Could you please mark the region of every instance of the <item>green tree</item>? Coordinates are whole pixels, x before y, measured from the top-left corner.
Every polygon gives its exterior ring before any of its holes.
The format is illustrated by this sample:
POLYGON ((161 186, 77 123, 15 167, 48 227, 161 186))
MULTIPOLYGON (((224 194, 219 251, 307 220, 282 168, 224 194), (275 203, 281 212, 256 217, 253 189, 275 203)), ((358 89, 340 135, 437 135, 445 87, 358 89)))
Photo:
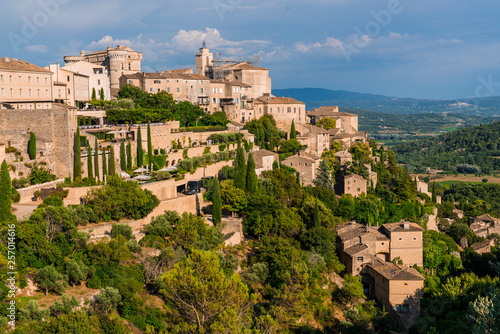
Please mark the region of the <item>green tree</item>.
POLYGON ((104 90, 101 86, 100 95, 100 100, 102 103, 105 99, 104 92, 104 90))
POLYGON ((96 101, 97 99, 96 94, 96 92, 95 88, 92 88, 92 92, 91 99, 92 101, 96 101))
POLYGON ((176 264, 174 269, 170 270, 160 278, 162 288, 160 292, 168 305, 171 313, 179 316, 182 322, 180 327, 192 333, 242 333, 250 322, 250 311, 254 302, 246 286, 237 274, 227 277, 221 267, 218 256, 214 253, 194 250, 186 261, 176 264))
POLYGON ((125 147, 124 141, 122 140, 120 148, 120 166, 122 171, 123 171, 127 170, 127 163, 125 147))
POLYGON ((325 117, 321 119, 314 125, 321 127, 325 130, 336 128, 336 120, 332 118, 325 117))
POLYGON ((293 119, 291 125, 290 138, 288 139, 296 139, 296 131, 294 121, 293 119))
POLYGON ((119 290, 113 287, 107 287, 100 290, 100 291, 94 298, 92 305, 95 311, 99 314, 99 313, 107 315, 113 311, 119 304, 122 298, 121 297, 119 290))
POLYGON ((37 159, 36 158, 36 138, 35 133, 31 132, 30 134, 30 138, 28 146, 28 151, 30 159, 31 160, 37 159))
POLYGON ((53 317, 49 318, 47 323, 39 323, 43 327, 41 332, 46 333, 61 333, 84 334, 97 334, 102 333, 103 328, 101 328, 99 320, 97 316, 89 316, 86 312, 82 311, 77 311, 71 313, 62 315, 58 317, 53 317))
POLYGON ((221 192, 222 208, 227 210, 233 213, 242 211, 246 207, 247 201, 244 191, 236 187, 234 180, 225 180, 220 183, 221 188, 221 192))
POLYGON ((137 138, 137 165, 138 167, 142 167, 143 165, 143 157, 142 140, 141 127, 138 127, 137 138))
POLYGON ((235 186, 240 189, 244 191, 245 191, 246 187, 246 171, 247 169, 245 161, 244 150, 241 146, 239 142, 238 145, 237 152, 236 156, 235 161, 235 186))
POLYGON ((212 204, 213 220, 214 226, 220 226, 221 224, 222 212, 222 202, 221 197, 220 186, 219 182, 217 178, 214 178, 212 182, 213 182, 212 193, 212 200, 213 206, 212 204))
POLYGON ((125 236, 124 237, 128 240, 132 239, 133 234, 131 226, 123 223, 116 223, 112 225, 111 234, 111 238, 115 238, 119 235, 125 236))
POLYGON ((334 186, 333 181, 331 177, 331 172, 326 163, 324 160, 321 160, 319 166, 317 170, 317 176, 313 181, 313 185, 322 187, 328 190, 333 190, 334 186))
POLYGON ((106 148, 103 148, 102 162, 103 164, 103 178, 104 180, 104 176, 108 175, 107 166, 107 165, 106 148))
POLYGON ((49 291, 53 291, 57 293, 62 293, 67 285, 67 283, 63 275, 58 272, 53 266, 48 266, 41 269, 38 273, 35 279, 35 282, 40 290, 44 290, 46 297, 49 291))
POLYGON ((109 162, 108 175, 115 175, 116 173, 116 164, 115 159, 114 150, 113 146, 110 147, 109 162))
POLYGON ((74 160, 73 179, 75 180, 81 177, 82 171, 81 153, 80 130, 78 126, 77 128, 74 144, 74 160))
POLYGON ((99 154, 99 146, 97 138, 97 136, 95 136, 95 145, 94 164, 94 171, 95 177, 99 180, 100 173, 99 170, 99 160, 98 162, 99 154))
POLYGON ((152 143, 151 132, 150 123, 148 120, 147 132, 147 136, 148 154, 148 162, 149 166, 148 167, 152 169, 153 152, 152 143))
POLYGON ((133 166, 133 160, 131 147, 131 143, 130 140, 127 144, 127 170, 132 170, 133 166))
POLYGON ((0 173, 0 222, 10 221, 12 217, 11 211, 12 193, 11 195, 12 190, 11 181, 7 163, 5 160, 2 163, 0 173))
POLYGON ((319 212, 319 206, 317 198, 315 201, 314 213, 313 217, 313 221, 314 227, 318 228, 319 226, 320 228, 321 224, 319 212))
POLYGON ((254 160, 253 155, 252 153, 249 153, 247 166, 246 177, 246 184, 247 192, 251 193, 255 193, 257 190, 257 176, 255 170, 255 164, 254 160))
POLYGON ((436 188, 435 182, 433 182, 432 185, 432 191, 431 189, 432 195, 432 199, 431 197, 432 202, 437 203, 436 188))
POLYGON ((73 260, 68 260, 70 261, 66 262, 65 272, 68 278, 68 281, 73 287, 80 282, 86 280, 89 270, 89 268, 82 262, 77 261, 73 260))
POLYGON ((93 179, 94 178, 93 171, 92 152, 92 149, 90 145, 88 145, 87 149, 88 153, 87 160, 88 178, 91 179, 93 179))

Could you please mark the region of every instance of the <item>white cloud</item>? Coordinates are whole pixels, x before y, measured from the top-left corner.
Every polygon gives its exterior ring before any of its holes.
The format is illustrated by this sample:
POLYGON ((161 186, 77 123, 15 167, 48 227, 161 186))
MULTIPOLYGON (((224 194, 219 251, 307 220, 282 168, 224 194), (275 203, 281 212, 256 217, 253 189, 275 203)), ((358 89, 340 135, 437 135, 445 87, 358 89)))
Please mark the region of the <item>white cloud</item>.
POLYGON ((46 45, 28 45, 27 47, 26 45, 26 50, 31 52, 46 53, 48 52, 48 49, 46 45))

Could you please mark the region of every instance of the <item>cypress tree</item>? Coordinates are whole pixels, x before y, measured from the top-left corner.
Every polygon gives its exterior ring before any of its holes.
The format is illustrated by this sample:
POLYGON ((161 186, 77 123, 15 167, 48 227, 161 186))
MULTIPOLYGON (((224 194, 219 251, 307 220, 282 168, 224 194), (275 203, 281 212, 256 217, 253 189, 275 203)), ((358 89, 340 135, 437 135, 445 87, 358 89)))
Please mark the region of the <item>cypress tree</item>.
POLYGON ((238 142, 237 155, 236 154, 235 165, 235 186, 240 189, 244 191, 245 191, 246 187, 245 185, 246 183, 246 166, 243 147, 242 149, 240 142, 238 142))
POLYGON ((11 203, 12 199, 11 197, 12 187, 7 162, 4 160, 2 163, 0 171, 0 222, 10 221, 12 217, 11 208, 11 203))
POLYGON ((92 179, 94 178, 93 174, 93 170, 92 153, 92 149, 89 144, 88 147, 88 157, 87 162, 88 174, 88 178, 92 179))
POLYGON ((152 162, 153 151, 152 147, 151 132, 150 123, 148 120, 147 132, 147 136, 148 154, 148 168, 149 166, 152 170, 152 162))
POLYGON ((105 99, 104 93, 104 89, 102 88, 101 87, 100 96, 100 100, 103 102, 105 99))
POLYGON ((222 212, 222 206, 219 182, 217 178, 214 178, 214 183, 212 199, 213 205, 212 204, 213 220, 214 226, 220 226, 221 224, 222 212))
POLYGON ((254 160, 253 155, 251 152, 248 157, 248 160, 246 174, 246 183, 247 191, 250 193, 255 193, 257 190, 257 176, 255 170, 255 164, 254 160))
POLYGON ((296 139, 296 131, 294 121, 293 119, 292 121, 290 135, 290 139, 296 139))
POLYGON ((99 163, 98 159, 99 155, 99 147, 97 137, 95 137, 95 148, 94 165, 94 172, 95 176, 99 181, 99 163))
POLYGON ((131 145, 130 140, 127 145, 127 170, 132 170, 133 166, 133 161, 132 156, 131 145))
POLYGON ((273 163, 273 170, 275 170, 279 169, 279 164, 277 160, 276 159, 273 163))
POLYGON ((437 203, 437 198, 436 193, 435 182, 433 182, 432 185, 432 201, 435 203, 437 203))
POLYGON ((114 148, 111 146, 110 148, 109 161, 108 175, 115 175, 116 173, 115 161, 114 148))
POLYGON ((122 140, 120 148, 120 166, 122 171, 123 171, 127 170, 127 163, 126 158, 125 145, 123 140, 122 140))
POLYGON ((96 91, 94 87, 92 90, 92 94, 91 99, 92 101, 96 101, 96 91))
POLYGON ((30 160, 32 160, 36 159, 36 137, 34 133, 32 131, 30 134, 29 146, 28 148, 30 160))
POLYGON ((316 198, 315 202, 315 206, 314 210, 313 221, 314 227, 319 228, 321 224, 319 214, 319 208, 318 201, 316 198))
POLYGON ((103 160, 103 179, 104 181, 104 176, 107 175, 108 175, 107 168, 107 163, 106 152, 106 148, 104 148, 103 151, 102 162, 103 160))
POLYGON ((143 157, 142 140, 141 127, 138 128, 137 145, 137 165, 138 167, 142 167, 143 165, 143 157))
POLYGON ((81 159, 81 150, 80 135, 80 131, 78 126, 75 137, 74 152, 74 162, 73 179, 75 180, 80 177, 81 177, 82 172, 81 159))

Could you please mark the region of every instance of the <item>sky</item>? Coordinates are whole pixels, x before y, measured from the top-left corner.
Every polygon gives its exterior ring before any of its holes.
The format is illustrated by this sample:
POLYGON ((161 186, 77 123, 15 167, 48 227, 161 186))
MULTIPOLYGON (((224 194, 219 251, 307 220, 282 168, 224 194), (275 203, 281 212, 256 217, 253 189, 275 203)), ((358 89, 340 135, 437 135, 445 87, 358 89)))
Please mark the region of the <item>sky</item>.
POLYGON ((323 88, 402 97, 441 99, 496 96, 500 94, 500 22, 497 17, 500 10, 500 0, 249 0, 134 0, 12 0, 2 3, 0 31, 0 57, 18 58, 42 66, 62 61, 65 55, 79 55, 81 49, 88 53, 123 44, 143 53, 142 70, 147 72, 161 70, 194 67, 195 56, 204 39, 211 52, 221 53, 223 58, 240 60, 259 55, 262 67, 269 68, 274 88, 323 88))

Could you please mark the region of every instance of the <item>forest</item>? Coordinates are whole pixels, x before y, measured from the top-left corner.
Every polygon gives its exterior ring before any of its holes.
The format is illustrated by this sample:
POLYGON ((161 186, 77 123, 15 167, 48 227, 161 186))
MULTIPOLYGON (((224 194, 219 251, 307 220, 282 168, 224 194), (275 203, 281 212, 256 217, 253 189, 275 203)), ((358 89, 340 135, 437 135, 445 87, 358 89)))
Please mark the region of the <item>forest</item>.
POLYGON ((425 172, 426 167, 443 170, 450 173, 483 174, 497 174, 500 170, 500 160, 495 157, 500 156, 500 122, 493 122, 495 123, 467 128, 451 132, 434 137, 414 141, 402 144, 396 145, 392 147, 398 158, 398 162, 406 165, 407 169, 413 172, 425 172))

